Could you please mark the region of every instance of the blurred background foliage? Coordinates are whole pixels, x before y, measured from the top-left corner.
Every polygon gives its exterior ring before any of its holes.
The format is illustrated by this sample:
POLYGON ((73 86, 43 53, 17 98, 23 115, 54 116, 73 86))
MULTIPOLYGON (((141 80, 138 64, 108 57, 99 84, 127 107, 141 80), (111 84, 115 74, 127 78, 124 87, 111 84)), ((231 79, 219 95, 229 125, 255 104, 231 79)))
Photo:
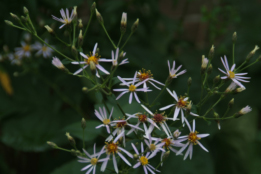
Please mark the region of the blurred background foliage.
MULTIPOLYGON (((174 60, 187 69, 187 73, 174 81, 170 87, 180 94, 184 94, 187 89, 187 80, 189 76, 193 79, 190 96, 194 103, 198 103, 200 92, 200 72, 201 58, 203 54, 207 55, 212 44, 215 44, 215 57, 213 61, 213 70, 210 80, 219 74, 217 68, 222 66, 220 57, 226 55, 231 61, 232 53, 232 43, 231 38, 234 31, 238 33, 235 56, 237 64, 242 63, 250 51, 257 45, 261 46, 260 23, 261 15, 260 11, 261 1, 257 0, 246 1, 242 0, 149 0, 96 0, 97 7, 104 19, 105 25, 112 39, 117 42, 120 36, 120 21, 122 12, 128 12, 127 32, 123 39, 127 38, 132 24, 138 17, 141 23, 125 48, 130 64, 119 68, 116 74, 125 77, 133 77, 134 72, 142 68, 150 69, 157 80, 164 82, 168 75, 167 60, 174 60)), ((87 120, 86 139, 87 149, 92 149, 94 141, 100 147, 104 144, 104 131, 93 129, 99 123, 94 114, 94 109, 106 102, 113 106, 113 102, 110 98, 103 100, 100 92, 83 93, 82 86, 90 86, 89 82, 74 76, 67 75, 51 65, 51 59, 46 59, 34 57, 32 61, 24 62, 31 70, 23 72, 24 68, 12 65, 7 61, 1 61, 0 70, 9 74, 13 92, 8 94, 0 85, 0 174, 47 174, 81 174, 80 170, 84 165, 77 162, 76 157, 68 153, 52 149, 45 142, 52 141, 64 148, 71 149, 64 132, 70 132, 76 139, 77 146, 81 147, 81 132, 80 121, 83 115, 87 120), (17 77, 12 76, 14 72, 18 73, 17 77)), ((184 161, 182 157, 172 154, 160 170, 165 174, 171 173, 194 174, 232 174, 237 173, 256 174, 261 172, 261 158, 260 103, 260 63, 247 69, 252 82, 246 85, 247 90, 238 95, 229 96, 214 109, 222 116, 231 98, 235 98, 235 106, 230 113, 234 113, 244 106, 249 105, 253 108, 252 112, 240 118, 221 122, 222 129, 218 131, 216 123, 197 119, 197 128, 200 133, 210 133, 210 137, 206 138, 203 142, 210 152, 206 154, 200 147, 195 147, 193 159, 184 161)), ((78 18, 82 19, 85 28, 89 18, 92 1, 82 0, 19 0, 0 0, 0 18, 2 22, 0 26, 0 44, 2 48, 6 44, 11 52, 15 47, 20 47, 20 42, 23 38, 25 33, 4 24, 5 19, 12 20, 9 14, 11 12, 19 16, 23 14, 23 6, 27 7, 40 36, 47 39, 67 56, 72 57, 70 49, 55 44, 59 43, 45 30, 44 25, 51 25, 61 38, 66 38, 64 29, 58 30, 60 24, 52 19, 51 15, 60 16, 59 9, 64 8, 71 8, 78 5, 78 18)), ((110 58, 110 52, 113 48, 95 17, 85 38, 83 48, 86 52, 92 50, 94 44, 98 42, 102 57, 110 58)), ((163 107, 173 101, 166 91, 159 101, 163 107)), ((123 109, 130 113, 140 109, 137 104, 130 105, 126 104, 123 109)), ((157 95, 158 91, 154 90, 149 96, 151 100, 157 95)), ((77 68, 66 63, 67 68, 74 72, 77 68)), ((120 101, 124 103, 128 99, 123 97, 120 101)), ((121 115, 115 111, 115 118, 121 115)), ((157 164, 155 159, 151 164, 157 164)), ((33 43, 36 38, 31 38, 33 43)), ((106 70, 110 67, 105 65, 106 70)), ((213 101, 217 100, 213 96, 213 101)), ((188 132, 184 128, 183 132, 188 132)), ((258 54, 253 58, 257 58, 258 54)))

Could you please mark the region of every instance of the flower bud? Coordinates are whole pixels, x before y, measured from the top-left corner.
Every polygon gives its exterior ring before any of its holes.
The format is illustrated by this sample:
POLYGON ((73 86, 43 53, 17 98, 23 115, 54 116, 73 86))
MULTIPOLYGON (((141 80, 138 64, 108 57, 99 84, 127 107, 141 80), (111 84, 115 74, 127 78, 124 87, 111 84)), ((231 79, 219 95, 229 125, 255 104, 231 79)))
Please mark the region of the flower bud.
POLYGON ((256 45, 254 49, 247 55, 246 60, 247 61, 248 61, 253 57, 255 53, 255 52, 260 48, 256 45))
POLYGON ((28 22, 28 18, 23 16, 21 16, 22 21, 26 23, 28 22))
POLYGON ((164 161, 169 157, 170 151, 169 150, 165 152, 162 158, 162 161, 164 161))
POLYGON ((72 155, 77 156, 81 156, 82 155, 80 151, 79 150, 71 149, 71 151, 72 155))
POLYGON ((134 159, 139 159, 139 156, 136 154, 133 155, 134 159))
POLYGON ((214 56, 214 46, 213 44, 209 52, 209 59, 212 60, 214 56))
POLYGON ((25 6, 23 9, 25 15, 29 14, 29 12, 27 8, 25 6))
POLYGON ((73 14, 76 18, 77 14, 77 6, 74 6, 73 13, 73 14))
POLYGON ((67 131, 65 135, 67 136, 67 137, 70 143, 73 147, 76 145, 74 138, 71 136, 70 135, 67 131))
POLYGON ((101 15, 98 11, 99 10, 95 9, 96 13, 96 15, 97 19, 100 24, 103 24, 104 20, 103 22, 103 17, 101 15))
POLYGON ((127 53, 122 51, 119 56, 119 60, 122 60, 125 56, 126 54, 127 53))
POLYGON ((81 121, 81 126, 83 130, 86 128, 86 121, 83 117, 81 121))
POLYGON ((213 83, 216 84, 220 81, 220 75, 216 76, 213 80, 213 83))
POLYGON ((218 113, 214 111, 214 118, 217 118, 217 120, 214 120, 217 122, 217 126, 219 130, 221 129, 220 122, 218 119, 219 118, 219 114, 218 113))
POLYGON ((79 19, 78 22, 79 22, 78 26, 81 30, 83 28, 82 19, 79 19))
POLYGON ((232 82, 227 88, 225 91, 225 93, 229 93, 233 91, 233 89, 234 91, 237 86, 237 84, 233 82, 232 82))
POLYGON ((139 24, 139 17, 133 24, 131 30, 131 32, 135 32, 139 24))
POLYGON ((237 39, 237 33, 235 31, 232 36, 232 42, 235 43, 237 39))
POLYGON ((228 104, 228 107, 231 108, 233 107, 234 103, 234 98, 232 98, 228 104))
POLYGON ((252 111, 252 107, 251 109, 247 104, 247 106, 243 108, 237 113, 235 117, 238 118, 241 116, 246 114, 252 111))
POLYGON ((186 114, 190 114, 190 113, 192 106, 192 102, 190 101, 186 108, 186 112, 185 110, 186 114))
POLYGON ((83 44, 83 40, 82 31, 81 29, 79 34, 78 41, 78 45, 81 47, 83 44))
POLYGON ((202 55, 202 61, 201 70, 201 74, 204 74, 207 66, 208 64, 208 59, 204 57, 206 56, 202 55))
POLYGON ((235 93, 240 93, 246 89, 247 88, 239 87, 241 88, 237 88, 235 91, 235 93))
POLYGON ((13 23, 11 21, 5 20, 5 23, 8 25, 13 26, 13 23))
POLYGON ((11 18, 13 18, 18 21, 20 21, 20 20, 18 16, 12 13, 9 14, 13 17, 11 18))
POLYGON ((188 86, 191 86, 192 82, 192 78, 190 77, 189 77, 187 82, 188 86))
POLYGON ((93 14, 95 12, 96 8, 96 2, 93 2, 92 6, 91 7, 91 13, 93 14))
POLYGON ((180 133, 178 128, 173 134, 174 137, 177 138, 180 136, 181 132, 180 133))
POLYGON ((64 70, 66 69, 62 63, 57 57, 53 57, 52 64, 59 69, 64 70))
POLYGON ((82 90, 83 92, 87 92, 88 90, 88 88, 87 87, 83 87, 82 90))
POLYGON ((58 147, 55 143, 48 141, 47 140, 47 144, 53 148, 57 148, 58 147))
POLYGON ((52 28, 51 28, 47 25, 44 26, 49 33, 53 35, 54 35, 54 32, 52 28))
POLYGON ((121 23, 121 27, 120 28, 122 33, 125 33, 127 25, 127 13, 123 12, 122 15, 121 23))
POLYGON ((212 73, 212 68, 213 70, 212 64, 210 64, 207 70, 207 73, 210 74, 212 73))

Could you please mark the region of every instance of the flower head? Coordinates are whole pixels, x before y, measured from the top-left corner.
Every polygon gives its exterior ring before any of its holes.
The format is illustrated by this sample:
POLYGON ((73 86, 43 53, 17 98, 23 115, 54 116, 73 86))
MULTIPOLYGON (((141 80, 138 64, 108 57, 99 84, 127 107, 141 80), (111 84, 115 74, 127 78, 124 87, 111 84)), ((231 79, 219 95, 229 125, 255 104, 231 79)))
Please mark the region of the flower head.
POLYGON ((75 10, 72 10, 70 17, 69 15, 69 11, 66 7, 66 14, 64 10, 65 9, 61 9, 60 11, 62 18, 58 18, 52 15, 53 19, 62 23, 64 24, 60 26, 59 29, 60 29, 66 25, 69 25, 72 21, 75 16, 76 15, 72 12, 75 10))
POLYGON ((218 68, 221 72, 225 74, 226 76, 221 77, 221 79, 230 79, 239 86, 245 88, 242 84, 241 82, 250 82, 244 79, 250 79, 250 77, 244 77, 242 76, 248 74, 246 73, 237 73, 234 71, 236 66, 236 64, 233 64, 231 68, 229 68, 229 64, 228 63, 227 58, 228 57, 224 56, 224 61, 222 57, 221 58, 222 63, 225 68, 225 71, 221 70, 223 69, 218 68))
POLYGON ((65 69, 64 65, 62 63, 57 57, 53 57, 52 64, 59 69, 63 69, 61 70, 65 69))
POLYGON ((175 67, 175 61, 173 61, 173 65, 171 69, 170 66, 170 64, 168 60, 169 74, 170 78, 177 78, 178 76, 183 74, 186 73, 186 70, 182 70, 181 72, 177 73, 182 66, 181 64, 176 70, 175 67))
POLYGON ((242 108, 239 112, 240 115, 244 115, 252 111, 252 108, 249 106, 245 106, 247 107, 242 108))
POLYGON ((101 107, 100 109, 99 107, 99 111, 95 110, 95 114, 98 119, 104 123, 100 125, 95 128, 97 129, 101 127, 106 127, 108 133, 110 133, 110 129, 109 125, 111 124, 111 117, 113 112, 113 108, 112 107, 111 112, 109 117, 108 119, 107 114, 105 108, 104 106, 102 111, 101 107))
MULTIPOLYGON (((52 54, 53 50, 51 48, 44 44, 39 43, 41 42, 36 42, 36 43, 32 45, 32 48, 36 50, 37 50, 37 51, 36 55, 38 56, 43 55, 44 58, 50 57, 52 54)), ((48 43, 47 39, 45 42, 48 43)))
POLYGON ((30 57, 31 55, 31 51, 34 49, 31 47, 32 46, 24 42, 21 42, 22 47, 19 47, 15 48, 15 54, 20 57, 30 57))
MULTIPOLYGON (((113 66, 117 66, 118 64, 119 50, 119 48, 117 48, 115 52, 115 55, 113 51, 112 52, 112 62, 113 66)), ((118 65, 121 65, 129 63, 128 60, 128 58, 127 58, 123 60, 122 60, 120 64, 118 65)), ((123 57, 124 57, 126 53, 125 53, 123 57)))

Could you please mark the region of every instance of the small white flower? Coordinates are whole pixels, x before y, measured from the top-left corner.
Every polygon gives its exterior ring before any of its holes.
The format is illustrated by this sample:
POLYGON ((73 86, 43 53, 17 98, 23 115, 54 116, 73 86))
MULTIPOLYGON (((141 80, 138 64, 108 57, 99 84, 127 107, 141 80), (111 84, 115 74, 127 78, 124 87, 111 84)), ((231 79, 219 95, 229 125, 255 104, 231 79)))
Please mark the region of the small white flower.
MULTIPOLYGON (((42 56, 45 58, 50 57, 52 54, 53 50, 44 44, 39 43, 41 42, 36 42, 36 43, 32 45, 32 48, 36 50, 38 50, 36 54, 36 56, 44 55, 42 56)), ((45 40, 46 43, 49 43, 47 42, 49 41, 45 40)))
POLYGON ((153 158, 154 157, 150 155, 150 152, 147 152, 145 156, 144 151, 143 143, 141 141, 141 153, 139 153, 137 149, 133 143, 132 142, 132 146, 135 152, 138 156, 138 160, 137 158, 138 163, 137 163, 132 167, 135 168, 136 168, 140 166, 141 165, 142 165, 144 170, 145 174, 148 174, 148 171, 153 174, 155 174, 155 170, 156 172, 160 172, 160 171, 156 169, 151 165, 149 163, 149 159, 153 158))
POLYGON ((195 129, 195 120, 193 120, 193 129, 191 129, 191 127, 187 120, 185 120, 186 123, 190 131, 190 134, 188 135, 179 137, 180 142, 185 141, 187 140, 188 142, 175 154, 177 155, 181 154, 184 150, 188 147, 188 148, 184 156, 184 161, 190 154, 190 160, 192 157, 193 149, 193 145, 197 145, 198 144, 201 148, 207 152, 209 151, 198 141, 202 138, 206 138, 205 137, 209 136, 209 134, 198 134, 197 130, 196 132, 195 129))
MULTIPOLYGON (((157 113, 153 114, 146 106, 142 105, 141 106, 153 117, 152 119, 154 122, 159 124, 162 128, 168 137, 171 137, 171 132, 166 122, 166 120, 170 119, 163 115, 163 113, 157 113)), ((157 128, 159 129, 158 126, 157 128)))
POLYGON ((121 26, 126 28, 127 22, 127 14, 128 13, 124 12, 122 14, 121 22, 121 26))
POLYGON ((52 64, 59 69, 65 69, 64 65, 62 63, 57 57, 53 57, 52 64))
MULTIPOLYGON (((117 48, 115 52, 115 56, 113 50, 112 52, 112 62, 113 66, 117 66, 118 64, 119 50, 119 48, 117 48)), ((128 58, 127 58, 123 60, 122 60, 120 64, 118 65, 121 65, 129 63, 128 60, 128 58)), ((123 58, 125 55, 126 53, 122 54, 124 55, 123 58)))
POLYGON ((11 64, 21 65, 22 61, 22 59, 20 58, 22 58, 20 54, 20 56, 15 53, 9 53, 7 56, 8 58, 11 62, 11 64))
MULTIPOLYGON (((112 155, 113 162, 114 168, 116 173, 118 173, 118 169, 116 157, 115 155, 118 154, 118 155, 127 165, 131 166, 131 165, 127 159, 120 153, 123 152, 128 156, 131 158, 133 158, 133 155, 129 152, 127 151, 123 148, 119 146, 117 141, 124 135, 124 131, 123 131, 111 142, 106 142, 106 144, 102 149, 100 154, 106 153, 107 155, 106 159, 107 158, 110 158, 111 153, 112 155)), ((104 161, 101 167, 101 171, 103 172, 107 166, 108 160, 106 161, 104 161)))
POLYGON ((121 78, 122 77, 117 76, 120 81, 125 85, 129 87, 126 89, 113 89, 113 91, 121 92, 123 93, 120 93, 116 99, 117 100, 123 95, 129 92, 130 92, 129 100, 129 104, 131 104, 133 96, 133 94, 135 98, 138 103, 140 103, 140 101, 136 93, 137 92, 139 91, 146 92, 152 91, 147 88, 140 88, 138 89, 136 88, 142 84, 144 83, 142 82, 140 82, 136 84, 134 84, 136 80, 136 76, 137 72, 136 72, 133 79, 132 84, 128 84, 126 81, 121 78))
POLYGON ((91 70, 96 70, 96 75, 99 79, 100 77, 100 76, 97 69, 98 69, 105 73, 106 74, 111 74, 106 70, 100 65, 99 66, 99 62, 110 62, 113 60, 102 58, 100 58, 100 57, 96 52, 98 44, 99 43, 96 43, 93 49, 92 55, 85 55, 84 53, 80 52, 81 56, 85 58, 86 59, 85 61, 77 62, 70 62, 73 64, 87 64, 81 68, 74 73, 74 75, 78 74, 83 71, 86 67, 90 66, 91 70))
POLYGON ((246 88, 239 82, 250 82, 248 81, 243 79, 250 79, 250 77, 244 77, 242 76, 248 74, 246 73, 236 73, 234 72, 236 65, 237 64, 233 64, 230 70, 228 62, 227 59, 227 58, 228 57, 224 56, 224 61, 222 57, 221 58, 222 63, 225 68, 226 72, 219 68, 218 68, 221 72, 225 74, 226 76, 221 77, 221 79, 230 79, 239 86, 243 88, 246 88))
POLYGON ((251 107, 247 105, 246 107, 242 108, 239 112, 240 115, 243 115, 248 113, 252 111, 251 107))
POLYGON ((69 11, 66 7, 66 14, 64 10, 65 9, 61 9, 60 11, 62 18, 58 18, 53 15, 52 14, 53 19, 62 23, 64 24, 59 27, 59 29, 60 29, 66 25, 70 24, 75 16, 74 12, 73 14, 73 9, 70 16, 69 15, 69 11))
MULTIPOLYGON (((175 104, 171 104, 161 108, 158 110, 165 110, 173 106, 175 106, 174 116, 173 117, 173 121, 177 120, 177 118, 179 114, 180 111, 181 113, 181 118, 183 124, 184 120, 186 120, 185 116, 184 115, 184 111, 186 111, 186 107, 188 106, 190 102, 187 100, 190 98, 186 97, 182 97, 182 95, 179 99, 175 91, 173 89, 173 94, 167 87, 167 90, 171 96, 175 99, 177 103, 175 104)), ((194 116, 198 116, 198 115, 191 112, 190 111, 190 115, 194 116)))
POLYGON ((146 140, 144 140, 146 144, 151 152, 150 157, 154 157, 159 151, 162 151, 164 154, 165 150, 161 147, 165 144, 165 142, 161 142, 161 139, 159 138, 155 140, 154 139, 154 143, 151 141, 153 141, 151 136, 149 133, 148 138, 148 140, 144 139, 146 140))
POLYGON ((186 70, 182 70, 181 72, 177 73, 182 66, 181 64, 176 70, 175 67, 175 61, 173 61, 173 65, 171 70, 170 65, 170 64, 168 60, 169 74, 171 78, 177 78, 178 76, 183 74, 186 73, 186 70))
POLYGON ((103 111, 99 106, 99 111, 100 111, 99 113, 96 109, 95 112, 95 114, 98 119, 104 123, 96 127, 96 129, 103 127, 106 127, 108 133, 110 134, 110 126, 109 126, 111 122, 111 119, 110 121, 113 112, 113 108, 112 108, 109 118, 107 118, 107 114, 105 108, 106 107, 103 107, 103 111))
POLYGON ((82 171, 87 170, 89 171, 85 172, 88 174, 92 172, 90 171, 93 171, 93 174, 95 174, 96 168, 97 163, 107 161, 110 159, 108 158, 99 159, 99 158, 101 154, 102 153, 97 153, 96 155, 96 144, 94 144, 94 148, 93 149, 94 153, 95 154, 91 155, 84 149, 83 148, 83 152, 86 154, 87 158, 85 157, 78 156, 79 159, 78 162, 83 163, 91 163, 80 170, 82 171))
POLYGON ((181 132, 180 133, 179 129, 178 129, 174 132, 173 133, 174 138, 178 138, 180 136, 181 132))
POLYGON ((201 69, 206 69, 206 68, 208 64, 208 59, 204 57, 202 57, 202 62, 201 69))
POLYGON ((19 47, 15 48, 15 54, 20 57, 29 57, 31 56, 31 52, 33 49, 30 45, 25 43, 25 42, 22 41, 21 43, 22 47, 19 47))

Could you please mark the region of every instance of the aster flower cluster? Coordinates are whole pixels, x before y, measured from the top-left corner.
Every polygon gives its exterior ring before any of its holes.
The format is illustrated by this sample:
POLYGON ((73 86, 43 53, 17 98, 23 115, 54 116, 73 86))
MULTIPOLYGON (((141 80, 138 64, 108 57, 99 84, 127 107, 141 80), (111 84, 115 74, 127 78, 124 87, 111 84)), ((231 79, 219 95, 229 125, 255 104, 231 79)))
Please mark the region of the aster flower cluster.
MULTIPOLYGON (((58 30, 67 30, 73 32, 73 37, 78 31, 79 35, 75 37, 68 44, 57 36, 52 28, 45 26, 48 32, 54 36, 64 45, 71 48, 73 58, 66 55, 64 50, 59 51, 42 39, 38 37, 37 32, 34 28, 27 10, 28 24, 32 27, 24 29, 35 36, 41 41, 31 45, 22 41, 22 47, 15 49, 17 58, 12 58, 20 60, 23 57, 30 57, 33 50, 37 50, 36 54, 45 57, 50 57, 53 50, 58 55, 53 57, 52 64, 59 69, 70 75, 77 77, 82 77, 90 81, 91 86, 83 87, 83 92, 99 91, 105 95, 103 106, 97 107, 92 114, 101 122, 95 129, 102 129, 104 139, 102 141, 105 143, 96 142, 93 147, 93 154, 90 154, 85 148, 85 141, 81 152, 77 149, 75 140, 69 133, 65 133, 74 150, 68 150, 78 157, 80 163, 88 163, 80 170, 95 174, 99 163, 100 171, 111 170, 118 173, 123 170, 135 169, 139 167, 144 169, 144 173, 155 173, 160 172, 160 168, 167 159, 170 154, 179 155, 183 155, 184 160, 188 158, 192 159, 193 153, 193 148, 197 145, 205 151, 208 152, 207 148, 202 143, 201 139, 208 137, 208 133, 199 134, 196 130, 196 120, 216 121, 218 125, 218 129, 221 129, 221 122, 225 119, 234 119, 246 114, 252 110, 251 107, 247 106, 230 116, 227 115, 234 104, 234 98, 229 101, 227 110, 221 118, 216 111, 216 106, 224 99, 233 94, 239 93, 247 89, 243 83, 249 83, 250 77, 246 77, 247 73, 242 71, 253 64, 246 65, 254 55, 258 48, 257 47, 249 53, 246 61, 236 68, 234 57, 230 60, 225 56, 221 57, 220 65, 223 64, 224 68, 216 68, 226 76, 217 75, 214 79, 211 87, 209 78, 213 68, 211 63, 214 57, 214 46, 211 47, 208 58, 203 55, 201 60, 201 68, 199 74, 201 77, 201 92, 200 99, 194 99, 190 93, 190 88, 192 84, 192 78, 190 77, 187 84, 187 91, 177 91, 176 86, 170 85, 188 71, 180 65, 176 66, 177 61, 165 60, 165 68, 155 76, 166 73, 166 78, 165 83, 159 82, 162 80, 155 79, 151 71, 145 69, 133 71, 128 77, 124 77, 120 74, 115 75, 120 68, 131 62, 131 59, 125 58, 126 54, 124 48, 129 38, 122 44, 115 45, 105 28, 103 18, 99 11, 95 8, 97 4, 93 3, 90 16, 95 13, 98 21, 104 30, 110 41, 113 47, 109 53, 102 52, 103 46, 99 47, 98 43, 88 43, 88 47, 83 46, 83 41, 87 32, 88 26, 83 33, 83 26, 81 18, 78 21, 77 10, 75 6, 70 14, 68 9, 60 9, 62 19, 51 15, 54 20, 62 23, 58 30), (207 109, 204 104, 215 94, 220 98, 207 109), (71 63, 72 72, 66 68, 60 59, 62 57, 71 63), (125 112, 122 105, 126 103, 136 111, 129 113, 125 112), (106 102, 109 97, 114 99, 113 107, 108 107, 106 102), (162 105, 156 102, 165 94, 165 101, 167 105, 162 105), (153 90, 159 95, 149 95, 153 90), (125 102, 123 95, 128 95, 128 99, 125 102), (121 115, 115 113, 116 108, 120 111, 121 115), (113 164, 113 169, 109 169, 109 164, 113 164), (232 67, 229 67, 229 61, 232 61, 232 67), (159 162, 157 166, 152 163, 156 161, 159 162), (140 107, 134 107, 134 103, 139 105, 140 107), (225 87, 224 92, 222 87, 225 87)), ((127 30, 127 13, 123 12, 120 24, 121 39, 127 30)), ((139 23, 139 18, 134 23, 131 28, 130 37, 136 30, 139 23)), ((86 123, 86 121, 83 117, 81 126, 83 130, 83 142, 86 123)), ((52 142, 48 142, 49 145, 57 149, 64 150, 52 142)), ((19 27, 8 21, 6 23, 17 28, 26 27, 22 25, 19 27)), ((12 14, 13 17, 20 20, 16 15, 12 14)))

